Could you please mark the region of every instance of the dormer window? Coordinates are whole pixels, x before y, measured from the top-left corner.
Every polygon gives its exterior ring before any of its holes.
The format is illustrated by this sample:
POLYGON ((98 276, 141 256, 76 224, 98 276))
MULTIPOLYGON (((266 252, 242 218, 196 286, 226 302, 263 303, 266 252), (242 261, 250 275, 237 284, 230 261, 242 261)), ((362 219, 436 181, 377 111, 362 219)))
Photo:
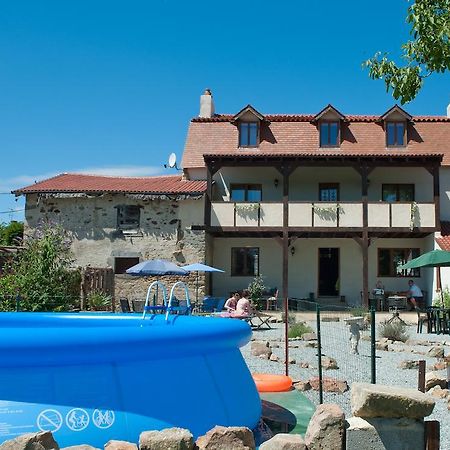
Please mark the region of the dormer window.
POLYGON ((387 147, 397 147, 405 145, 405 122, 386 122, 386 143, 387 147))
POLYGON ((260 128, 262 123, 269 126, 270 122, 266 120, 264 116, 254 109, 251 105, 248 105, 233 117, 232 123, 238 128, 239 134, 238 147, 258 147, 260 143, 260 128))
POLYGON ((259 123, 255 122, 241 122, 239 125, 239 147, 254 147, 258 146, 258 139, 259 123))
POLYGON ((403 147, 407 145, 407 124, 412 123, 412 116, 397 105, 394 106, 381 116, 380 115, 379 121, 384 123, 384 127, 386 135, 386 147, 403 147))
POLYGON ((320 124, 320 147, 339 147, 339 122, 335 121, 321 121, 320 124))
POLYGON ((330 104, 329 104, 314 117, 311 122, 318 127, 319 135, 319 144, 321 148, 331 147, 333 148, 340 147, 341 139, 341 123, 346 121, 346 117, 330 104))

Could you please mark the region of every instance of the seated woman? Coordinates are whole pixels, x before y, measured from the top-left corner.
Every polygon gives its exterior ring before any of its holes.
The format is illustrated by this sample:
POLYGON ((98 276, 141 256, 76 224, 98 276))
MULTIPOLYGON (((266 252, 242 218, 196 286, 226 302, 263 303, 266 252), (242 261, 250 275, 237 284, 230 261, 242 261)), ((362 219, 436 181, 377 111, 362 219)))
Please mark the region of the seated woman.
POLYGON ((224 306, 225 310, 230 313, 234 312, 236 310, 237 304, 240 298, 240 294, 237 292, 227 300, 224 306))
POLYGON ((242 296, 237 303, 236 310, 230 314, 233 317, 246 317, 250 315, 251 313, 251 307, 250 302, 248 298, 249 296, 249 291, 245 289, 242 293, 242 296))

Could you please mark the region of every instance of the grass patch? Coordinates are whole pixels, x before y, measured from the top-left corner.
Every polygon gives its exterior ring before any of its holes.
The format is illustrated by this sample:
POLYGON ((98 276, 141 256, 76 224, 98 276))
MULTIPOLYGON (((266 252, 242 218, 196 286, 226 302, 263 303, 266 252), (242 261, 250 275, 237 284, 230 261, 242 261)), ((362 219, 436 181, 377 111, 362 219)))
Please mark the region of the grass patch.
POLYGON ((295 323, 290 326, 288 332, 288 337, 290 338, 294 338, 303 336, 305 333, 309 333, 313 332, 312 328, 307 325, 307 324, 303 322, 298 322, 300 323, 295 323))

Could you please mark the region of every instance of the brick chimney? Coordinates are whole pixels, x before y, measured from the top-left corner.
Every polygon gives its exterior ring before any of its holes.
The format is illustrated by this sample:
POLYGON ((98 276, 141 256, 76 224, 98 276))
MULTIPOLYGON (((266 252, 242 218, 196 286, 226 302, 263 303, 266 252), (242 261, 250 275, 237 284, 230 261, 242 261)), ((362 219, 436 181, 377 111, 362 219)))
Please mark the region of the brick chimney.
POLYGON ((210 118, 214 115, 215 111, 213 97, 210 89, 205 89, 205 90, 202 96, 201 94, 200 101, 200 112, 199 117, 210 118))

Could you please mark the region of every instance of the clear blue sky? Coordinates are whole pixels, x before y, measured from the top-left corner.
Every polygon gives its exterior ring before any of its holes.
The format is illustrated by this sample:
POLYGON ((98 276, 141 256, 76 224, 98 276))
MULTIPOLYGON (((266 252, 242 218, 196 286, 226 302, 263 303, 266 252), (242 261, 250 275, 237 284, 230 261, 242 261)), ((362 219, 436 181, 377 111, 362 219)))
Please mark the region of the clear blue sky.
MULTIPOLYGON (((193 1, 89 1, 2 1, 0 8, 0 192, 6 192, 62 172, 106 173, 128 175, 149 175, 166 172, 162 166, 170 152, 176 152, 180 159, 190 118, 198 114, 200 93, 208 86, 213 92, 218 113, 235 113, 249 102, 263 113, 316 113, 330 102, 344 113, 363 114, 380 114, 395 103, 380 81, 371 81, 361 66, 361 62, 380 50, 389 50, 394 57, 408 36, 408 28, 405 22, 407 0, 381 0, 374 2, 356 0, 309 2, 296 0, 279 2, 259 0, 229 2, 193 1)), ((418 98, 405 108, 412 114, 444 115, 450 99, 450 74, 429 78, 418 98)), ((13 195, 0 194, 0 222, 23 218, 23 212, 12 214, 4 211, 23 208, 23 199, 15 203, 13 195)))

